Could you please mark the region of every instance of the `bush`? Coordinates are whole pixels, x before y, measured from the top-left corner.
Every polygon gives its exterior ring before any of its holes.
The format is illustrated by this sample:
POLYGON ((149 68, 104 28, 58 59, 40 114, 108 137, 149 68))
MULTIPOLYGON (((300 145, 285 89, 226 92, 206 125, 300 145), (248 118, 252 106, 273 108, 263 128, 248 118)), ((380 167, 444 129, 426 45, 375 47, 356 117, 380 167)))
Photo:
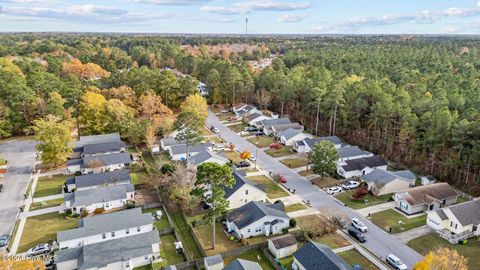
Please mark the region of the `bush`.
POLYGON ((87 216, 88 214, 87 210, 85 208, 83 209, 82 210, 80 215, 82 218, 87 216))
POLYGON ((130 170, 133 172, 137 172, 143 170, 144 168, 143 164, 137 163, 133 163, 132 165, 131 163, 130 170))
POLYGON ((296 227, 297 223, 297 221, 293 218, 291 218, 289 224, 290 227, 292 228, 296 227))
POLYGON ((282 145, 278 143, 273 143, 269 145, 270 150, 271 149, 278 150, 282 148, 282 145))
POLYGON ((92 212, 96 215, 101 214, 106 211, 105 210, 104 208, 97 208, 92 212))
POLYGON ((357 200, 358 200, 364 197, 368 194, 368 190, 365 188, 358 188, 354 194, 352 195, 352 199, 357 200))
POLYGON ((125 205, 126 209, 136 208, 135 207, 135 202, 133 201, 127 201, 127 203, 125 205))
POLYGON ((289 228, 283 228, 282 231, 283 234, 287 234, 289 232, 289 228))
POLYGON ((161 172, 164 174, 171 173, 174 171, 174 168, 172 164, 168 163, 164 164, 161 168, 161 172))

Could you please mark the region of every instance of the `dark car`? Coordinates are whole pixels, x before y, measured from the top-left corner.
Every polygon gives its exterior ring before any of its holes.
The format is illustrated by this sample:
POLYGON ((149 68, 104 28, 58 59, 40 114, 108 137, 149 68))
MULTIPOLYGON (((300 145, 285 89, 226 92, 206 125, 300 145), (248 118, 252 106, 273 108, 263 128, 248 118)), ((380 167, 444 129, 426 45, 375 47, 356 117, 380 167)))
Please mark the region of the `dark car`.
POLYGON ((0 247, 3 247, 7 245, 9 240, 9 235, 1 235, 0 238, 0 247))
POLYGON ((257 136, 262 136, 266 134, 262 131, 258 131, 254 134, 257 136))
POLYGON ((259 130, 255 127, 247 127, 246 126, 245 131, 252 133, 252 132, 256 132, 259 130))
POLYGON ((349 230, 348 228, 348 233, 359 242, 362 243, 366 242, 366 238, 364 234, 358 230, 354 228, 350 228, 349 230))
POLYGON ((234 165, 238 168, 247 168, 251 166, 251 164, 249 162, 245 161, 240 161, 238 162, 234 165))

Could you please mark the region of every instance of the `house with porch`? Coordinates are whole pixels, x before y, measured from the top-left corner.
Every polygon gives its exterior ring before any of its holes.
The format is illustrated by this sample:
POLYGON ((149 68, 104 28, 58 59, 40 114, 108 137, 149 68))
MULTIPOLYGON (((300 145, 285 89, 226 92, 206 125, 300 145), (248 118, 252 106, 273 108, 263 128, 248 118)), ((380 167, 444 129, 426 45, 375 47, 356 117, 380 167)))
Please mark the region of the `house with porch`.
POLYGON ((419 213, 435 210, 441 208, 455 204, 457 202, 458 194, 448 183, 437 183, 424 186, 419 186, 408 189, 404 191, 398 192, 394 195, 397 202, 397 208, 401 211, 409 215, 419 213))
POLYGON ((382 169, 375 168, 371 172, 364 175, 359 178, 368 185, 368 189, 374 196, 379 196, 405 190, 414 185, 415 184, 416 176, 411 171, 407 170, 393 172, 382 169))
POLYGON ((65 185, 66 192, 72 192, 76 190, 92 189, 105 186, 109 186, 125 184, 131 184, 130 172, 127 168, 113 171, 94 174, 90 174, 82 175, 71 177, 66 180, 65 185))
POLYGON ((367 157, 345 161, 344 165, 337 164, 337 174, 346 179, 363 176, 371 172, 375 169, 387 170, 387 163, 382 157, 374 155, 374 156, 367 157))

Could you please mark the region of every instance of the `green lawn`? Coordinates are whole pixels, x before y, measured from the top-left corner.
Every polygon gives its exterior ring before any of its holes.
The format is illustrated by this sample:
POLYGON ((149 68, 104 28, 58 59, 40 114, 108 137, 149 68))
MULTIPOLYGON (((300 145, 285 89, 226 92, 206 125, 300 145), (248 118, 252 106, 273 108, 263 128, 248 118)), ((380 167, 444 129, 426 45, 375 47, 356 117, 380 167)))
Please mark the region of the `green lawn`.
POLYGON ((347 251, 341 252, 337 254, 349 264, 353 266, 353 265, 357 265, 357 264, 361 266, 363 270, 378 270, 379 268, 377 267, 372 263, 365 257, 355 249, 352 249, 347 251))
POLYGON ((144 183, 146 178, 147 178, 148 174, 146 170, 141 170, 143 171, 134 172, 130 173, 130 175, 132 182, 133 185, 139 185, 144 183))
POLYGON ((392 233, 397 233, 405 231, 422 226, 426 224, 426 214, 416 217, 412 218, 408 218, 405 216, 392 209, 388 209, 383 211, 372 214, 372 222, 381 228, 388 232, 390 226, 392 229, 392 233), (400 226, 399 221, 404 222, 404 225, 400 226), (405 229, 403 230, 400 228, 402 227, 405 229))
POLYGON ((279 149, 269 149, 264 152, 273 157, 280 157, 290 155, 295 153, 292 149, 292 147, 283 146, 279 149))
POLYGON ((244 131, 245 127, 247 127, 247 125, 242 122, 240 122, 240 123, 232 125, 227 126, 228 128, 237 133, 242 132, 240 131, 244 131))
POLYGON ((314 239, 313 240, 317 242, 328 246, 329 248, 334 249, 342 247, 349 246, 350 244, 345 238, 340 235, 336 233, 331 233, 333 234, 328 234, 321 237, 314 237, 314 239))
POLYGON ((190 231, 188 226, 189 226, 183 218, 181 213, 180 210, 176 209, 177 210, 169 210, 170 217, 171 217, 175 225, 177 231, 182 239, 183 246, 187 250, 191 257, 196 258, 200 258, 203 256, 202 255, 196 244, 190 231))
POLYGON ((47 214, 41 215, 27 218, 23 232, 17 252, 22 253, 26 251, 32 247, 38 244, 45 243, 52 241, 56 239, 56 232, 76 228, 78 223, 79 219, 70 219, 65 217, 65 215, 56 213, 49 213, 47 214))
POLYGON ((274 141, 273 137, 267 136, 259 136, 257 137, 253 137, 248 139, 249 142, 260 148, 266 147, 273 143, 274 143, 274 141))
POLYGON ((431 233, 414 239, 408 242, 407 245, 421 254, 426 255, 430 251, 441 247, 445 247, 456 250, 460 254, 468 259, 468 263, 469 269, 480 269, 480 261, 479 257, 480 251, 480 240, 469 239, 467 245, 458 245, 460 244, 453 245, 448 242, 440 237, 435 233, 431 233))
POLYGON ((226 266, 232 261, 235 259, 239 258, 259 263, 262 269, 265 270, 274 270, 274 268, 272 264, 268 260, 260 250, 252 250, 237 256, 235 256, 224 258, 224 265, 226 266), (260 260, 257 259, 260 258, 260 260))
POLYGON ((304 159, 296 158, 288 158, 280 161, 282 163, 288 167, 291 168, 296 168, 308 165, 308 160, 304 159))
POLYGON ((305 204, 301 203, 296 203, 294 204, 293 204, 285 206, 285 211, 288 212, 292 212, 302 210, 307 208, 307 206, 305 204))
POLYGON ((155 216, 155 213, 160 210, 163 214, 161 219, 154 222, 154 224, 157 229, 158 230, 162 229, 169 228, 171 227, 168 221, 168 219, 163 210, 161 207, 157 207, 159 208, 154 208, 143 210, 141 211, 144 213, 153 213, 151 214, 155 216))
POLYGON ((179 254, 176 253, 175 248, 174 241, 175 243, 175 238, 174 234, 168 234, 160 237, 161 239, 161 255, 163 259, 161 266, 165 266, 178 264, 184 262, 185 260, 183 255, 179 254))
POLYGON ((388 194, 377 197, 369 193, 363 198, 359 200, 354 200, 349 197, 356 191, 354 190, 349 190, 336 195, 335 198, 336 198, 347 205, 349 207, 355 209, 359 209, 375 205, 384 203, 389 201, 389 200, 392 196, 392 194, 388 194), (365 200, 367 200, 367 203, 365 203, 365 200))
POLYGON ((210 225, 204 225, 195 227, 194 230, 196 235, 199 240, 202 247, 206 254, 209 256, 227 251, 241 247, 242 245, 240 242, 238 243, 227 238, 227 237, 223 230, 223 225, 217 221, 215 229, 216 228, 215 234, 216 238, 215 249, 212 249, 212 243, 213 227, 210 225))
POLYGON ((60 194, 62 193, 62 189, 67 178, 67 177, 71 177, 71 175, 67 175, 59 174, 58 175, 46 176, 40 177, 37 182, 33 197, 36 198, 53 195, 60 194))
POLYGON ((276 183, 265 175, 260 175, 262 176, 256 176, 246 177, 249 179, 254 182, 258 184, 262 184, 266 192, 268 197, 272 199, 288 196, 289 194, 284 190, 276 183))
POLYGON ((47 208, 52 207, 59 206, 64 202, 64 198, 60 198, 56 199, 39 202, 35 202, 30 204, 30 211, 32 211, 47 208))

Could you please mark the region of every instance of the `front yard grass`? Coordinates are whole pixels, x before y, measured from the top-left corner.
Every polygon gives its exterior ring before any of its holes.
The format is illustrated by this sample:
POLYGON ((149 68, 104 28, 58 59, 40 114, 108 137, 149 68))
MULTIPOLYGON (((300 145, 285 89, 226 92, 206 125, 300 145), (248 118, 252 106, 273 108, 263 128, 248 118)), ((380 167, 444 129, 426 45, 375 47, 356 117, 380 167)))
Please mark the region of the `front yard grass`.
POLYGON ((207 256, 213 255, 238 248, 242 246, 241 242, 237 243, 227 238, 227 236, 224 232, 222 223, 217 222, 215 225, 215 230, 216 228, 215 234, 216 238, 215 242, 215 249, 212 249, 212 237, 213 229, 212 225, 207 225, 195 226, 194 231, 201 245, 207 256))
POLYGON ((76 228, 79 220, 78 218, 66 218, 64 214, 59 214, 56 212, 27 218, 24 229, 22 234, 17 252, 21 253, 25 252, 36 245, 44 243, 49 243, 56 239, 56 232, 76 228))
POLYGON ((339 234, 337 233, 331 233, 333 234, 328 234, 321 237, 314 237, 313 240, 319 243, 326 245, 330 248, 332 249, 336 249, 341 247, 345 247, 351 245, 346 239, 339 234))
POLYGON ((220 113, 216 116, 218 117, 220 121, 230 121, 233 116, 234 118, 235 114, 230 112, 228 113, 220 113))
POLYGON ((292 149, 292 147, 288 146, 282 146, 281 148, 277 149, 269 149, 264 152, 273 157, 280 157, 294 154, 295 153, 292 149))
POLYGON ((246 177, 255 183, 259 184, 263 185, 263 186, 268 197, 272 199, 288 196, 289 194, 285 191, 276 183, 265 175, 262 175, 258 176, 254 176, 246 177))
POLYGON ((201 258, 202 255, 195 242, 192 234, 190 230, 188 225, 182 215, 179 209, 169 210, 170 216, 175 225, 177 231, 180 235, 184 247, 193 259, 201 258))
POLYGON ((146 179, 148 175, 147 171, 145 170, 141 170, 143 171, 133 172, 130 173, 131 181, 133 185, 139 185, 144 184, 146 179))
POLYGON ((273 143, 274 143, 274 141, 273 137, 267 136, 260 136, 256 137, 253 137, 248 139, 249 142, 260 148, 263 148, 268 146, 273 143))
POLYGON ((315 174, 314 173, 312 169, 307 169, 309 170, 305 170, 298 172, 298 174, 305 177, 311 175, 315 174))
POLYGON ((354 195, 355 190, 350 190, 341 193, 335 196, 335 198, 339 200, 343 203, 347 205, 349 207, 355 209, 359 209, 388 202, 389 200, 392 196, 392 194, 387 194, 377 197, 369 193, 363 198, 359 200, 355 200, 350 197, 353 193, 354 195), (364 202, 367 201, 367 203, 364 202))
POLYGON ((341 252, 336 255, 340 256, 343 259, 349 264, 353 266, 354 265, 359 265, 361 266, 363 270, 376 270, 380 269, 376 266, 365 257, 359 252, 355 249, 352 249, 347 251, 341 252))
POLYGON ((324 176, 326 177, 318 177, 311 180, 312 183, 320 188, 324 188, 329 187, 340 185, 342 182, 342 180, 336 179, 332 177, 328 176, 324 176))
POLYGON ((468 269, 480 269, 480 261, 479 257, 480 251, 480 240, 468 239, 468 243, 465 245, 461 245, 459 244, 453 245, 439 236, 435 233, 431 233, 411 240, 406 244, 410 247, 421 254, 426 255, 430 251, 432 251, 438 248, 442 248, 444 247, 455 250, 461 255, 468 259, 468 269))
POLYGON ((301 203, 297 203, 293 204, 285 206, 285 211, 288 212, 292 212, 302 210, 307 208, 307 206, 301 203))
POLYGON ((158 220, 154 221, 154 224, 157 229, 158 230, 162 229, 169 228, 171 227, 167 217, 161 207, 157 207, 159 208, 154 208, 142 210, 143 213, 153 213, 151 214, 155 217, 157 211, 161 211, 162 212, 162 216, 160 220, 158 220))
POLYGON ((244 131, 245 127, 247 127, 246 123, 240 122, 237 124, 227 126, 228 128, 237 133, 238 133, 242 131, 244 131))
POLYGON ((176 241, 175 236, 174 234, 168 234, 160 237, 161 241, 161 255, 163 259, 164 260, 160 264, 165 267, 169 265, 175 265, 181 263, 185 261, 184 257, 182 254, 178 254, 176 253, 175 246, 174 242, 176 241))
POLYGON ((34 193, 33 197, 36 198, 53 195, 60 194, 62 193, 62 189, 67 178, 71 176, 72 175, 67 175, 59 174, 57 175, 47 176, 43 176, 38 179, 34 193))
POLYGON ((296 168, 308 165, 308 160, 304 159, 296 158, 287 158, 280 161, 280 162, 287 166, 287 167, 292 168, 296 168))
POLYGON ((59 206, 64 202, 64 198, 57 198, 59 199, 55 199, 39 202, 35 202, 30 204, 30 211, 32 211, 46 208, 59 206))
POLYGON ((226 158, 231 161, 231 162, 235 164, 236 163, 240 161, 241 161, 245 160, 241 158, 239 153, 235 151, 226 151, 225 154, 226 158))
POLYGON ((224 265, 226 266, 232 261, 235 259, 239 258, 259 263, 262 269, 265 270, 274 270, 273 266, 270 262, 264 255, 261 250, 252 250, 237 256, 235 256, 224 258, 224 265), (260 260, 257 259, 260 258, 260 260))
POLYGON ((405 231, 422 226, 426 224, 426 214, 418 216, 419 217, 408 218, 405 216, 392 209, 388 209, 383 211, 375 213, 371 215, 372 222, 384 230, 388 232, 390 227, 392 228, 392 233, 397 233, 405 231), (399 221, 405 222, 401 227, 399 221), (404 230, 401 229, 402 226, 404 230))

